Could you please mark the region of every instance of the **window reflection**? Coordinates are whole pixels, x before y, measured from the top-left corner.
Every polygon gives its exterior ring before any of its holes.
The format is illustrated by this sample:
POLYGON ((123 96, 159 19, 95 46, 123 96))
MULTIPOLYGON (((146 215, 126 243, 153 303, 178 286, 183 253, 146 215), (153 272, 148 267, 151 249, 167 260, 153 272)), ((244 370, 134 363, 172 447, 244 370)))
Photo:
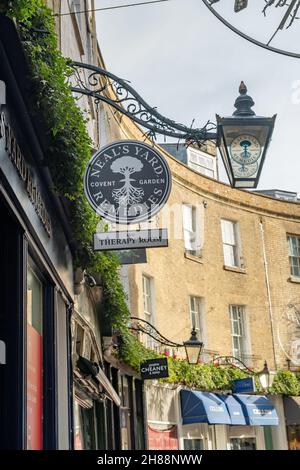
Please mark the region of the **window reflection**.
POLYGON ((30 261, 27 268, 27 449, 38 450, 43 449, 43 355, 42 332, 43 316, 43 286, 41 281, 33 267, 33 265, 30 261))

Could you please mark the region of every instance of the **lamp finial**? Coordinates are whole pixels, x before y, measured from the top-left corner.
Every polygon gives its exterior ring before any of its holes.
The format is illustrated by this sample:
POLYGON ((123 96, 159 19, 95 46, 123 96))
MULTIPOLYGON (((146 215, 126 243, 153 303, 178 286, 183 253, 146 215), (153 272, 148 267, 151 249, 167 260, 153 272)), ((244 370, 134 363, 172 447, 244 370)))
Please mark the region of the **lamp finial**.
POLYGON ((247 87, 244 82, 245 81, 241 81, 239 88, 239 92, 241 95, 245 95, 247 92, 247 87))
POLYGON ((235 116, 251 116, 255 115, 255 112, 251 109, 254 105, 255 104, 252 98, 252 97, 247 94, 247 88, 244 82, 245 81, 241 81, 239 88, 239 92, 240 94, 237 98, 234 105, 236 109, 233 114, 235 116))

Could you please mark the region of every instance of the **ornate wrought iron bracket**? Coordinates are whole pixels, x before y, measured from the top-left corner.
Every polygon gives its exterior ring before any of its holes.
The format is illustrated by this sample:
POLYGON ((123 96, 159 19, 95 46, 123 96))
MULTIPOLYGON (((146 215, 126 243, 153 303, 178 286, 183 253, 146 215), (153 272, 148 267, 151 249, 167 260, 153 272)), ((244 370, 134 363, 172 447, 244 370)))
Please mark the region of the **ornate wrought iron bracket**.
POLYGON ((246 373, 253 375, 255 375, 255 372, 251 369, 246 366, 246 364, 239 359, 233 356, 218 356, 214 358, 212 362, 216 365, 221 366, 225 366, 234 367, 239 369, 246 373))
POLYGON ((155 139, 157 134, 172 137, 180 140, 184 140, 187 145, 195 144, 200 146, 209 140, 217 140, 216 125, 209 120, 202 128, 187 127, 163 116, 153 107, 146 103, 143 99, 129 84, 129 82, 116 76, 106 70, 96 66, 74 61, 71 65, 75 73, 70 78, 72 92, 92 97, 96 103, 103 102, 111 106, 117 111, 131 119, 139 125, 148 130, 144 133, 148 137, 155 139))
POLYGON ((133 324, 131 324, 130 329, 133 331, 135 331, 143 333, 149 336, 161 344, 171 347, 175 348, 179 348, 184 347, 184 344, 177 343, 170 340, 169 340, 162 335, 152 324, 145 320, 137 317, 132 317, 129 319, 133 320, 133 324))

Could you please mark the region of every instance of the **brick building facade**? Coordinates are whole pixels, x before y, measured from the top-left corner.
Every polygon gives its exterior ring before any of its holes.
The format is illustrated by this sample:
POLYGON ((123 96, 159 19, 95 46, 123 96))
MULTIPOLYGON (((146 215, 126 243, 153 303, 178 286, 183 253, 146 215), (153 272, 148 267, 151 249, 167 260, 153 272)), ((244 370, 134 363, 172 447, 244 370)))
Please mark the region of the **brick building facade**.
POLYGON ((286 314, 299 297, 299 277, 292 275, 289 257, 288 236, 300 236, 300 204, 293 202, 287 202, 249 192, 232 189, 223 183, 204 177, 166 154, 172 173, 173 185, 167 208, 159 217, 159 225, 171 221, 169 228, 170 239, 168 248, 147 250, 148 264, 129 266, 128 273, 130 284, 130 304, 132 315, 144 317, 142 278, 147 276, 150 281, 154 324, 161 333, 173 341, 181 342, 188 338, 191 327, 191 296, 200 299, 200 333, 208 354, 234 355, 230 311, 233 306, 240 306, 244 332, 242 358, 249 366, 260 369, 266 359, 271 368, 287 368, 288 339, 286 335, 290 329, 284 329, 286 314), (182 205, 190 205, 199 208, 197 224, 192 230, 200 232, 200 249, 193 254, 185 248, 182 205), (236 259, 224 258, 226 240, 222 234, 222 221, 229 222, 229 230, 233 229, 236 259))

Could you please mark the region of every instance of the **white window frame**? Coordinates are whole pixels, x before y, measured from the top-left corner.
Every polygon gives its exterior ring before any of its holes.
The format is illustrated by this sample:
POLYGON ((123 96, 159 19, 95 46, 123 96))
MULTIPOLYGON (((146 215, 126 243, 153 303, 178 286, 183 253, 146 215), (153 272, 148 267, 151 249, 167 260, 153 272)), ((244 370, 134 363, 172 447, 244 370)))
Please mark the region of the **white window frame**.
MULTIPOLYGON (((204 450, 205 446, 204 438, 198 437, 190 437, 192 438, 183 437, 183 450, 186 450, 187 452, 187 449, 185 449, 185 441, 192 442, 194 443, 194 441, 201 441, 202 445, 202 449, 199 450, 204 450)), ((192 449, 189 450, 195 450, 194 445, 192 449)))
MULTIPOLYGON (((143 313, 144 319, 154 326, 155 321, 154 308, 154 279, 150 276, 146 274, 142 274, 142 283, 143 305, 143 313)), ((145 334, 145 343, 148 348, 153 349, 155 348, 155 340, 149 336, 145 334)))
MULTIPOLYGON (((203 440, 204 450, 212 450, 215 448, 215 444, 213 434, 213 426, 210 426, 206 423, 194 423, 196 424, 184 425, 178 424, 178 433, 179 449, 184 451, 184 439, 198 439, 203 440)), ((179 399, 177 400, 178 412, 178 416, 181 416, 180 401, 179 399)), ((179 386, 178 391, 178 397, 181 389, 179 386)))
POLYGON ((288 246, 289 263, 291 276, 295 277, 300 278, 300 236, 288 234, 287 236, 288 246), (295 253, 294 248, 298 251, 299 255, 295 253), (295 241, 296 247, 294 245, 293 241, 295 241))
POLYGON ((187 162, 188 166, 197 172, 201 174, 209 177, 213 179, 218 180, 217 164, 217 157, 201 151, 192 147, 187 149, 187 162))
POLYGON ((245 306, 241 305, 230 305, 229 307, 231 328, 232 351, 232 355, 241 361, 245 362, 245 358, 247 353, 247 329, 245 313, 245 306), (235 346, 238 342, 238 347, 235 346))
POLYGON ((265 450, 265 441, 263 427, 261 426, 244 426, 226 426, 227 430, 227 450, 231 450, 231 439, 238 438, 255 438, 256 442, 256 450, 265 450))
POLYGON ((232 450, 232 440, 238 440, 236 439, 243 440, 249 439, 254 440, 255 444, 255 450, 258 450, 257 443, 257 439, 255 435, 247 436, 249 435, 244 435, 240 436, 230 436, 229 439, 229 450, 232 450))
POLYGON ((242 268, 241 257, 241 244, 239 230, 239 225, 237 221, 226 219, 221 219, 221 229, 223 250, 224 262, 225 266, 242 268), (232 227, 232 233, 230 234, 226 228, 232 227))
POLYGON ((197 334, 198 339, 201 340, 203 339, 202 330, 202 301, 201 297, 195 296, 189 296, 189 306, 190 312, 191 328, 195 327, 197 334))
POLYGON ((184 203, 182 206, 182 212, 183 234, 183 238, 184 242, 185 252, 195 256, 201 256, 200 243, 200 219, 198 222, 197 212, 197 208, 191 204, 184 203))

